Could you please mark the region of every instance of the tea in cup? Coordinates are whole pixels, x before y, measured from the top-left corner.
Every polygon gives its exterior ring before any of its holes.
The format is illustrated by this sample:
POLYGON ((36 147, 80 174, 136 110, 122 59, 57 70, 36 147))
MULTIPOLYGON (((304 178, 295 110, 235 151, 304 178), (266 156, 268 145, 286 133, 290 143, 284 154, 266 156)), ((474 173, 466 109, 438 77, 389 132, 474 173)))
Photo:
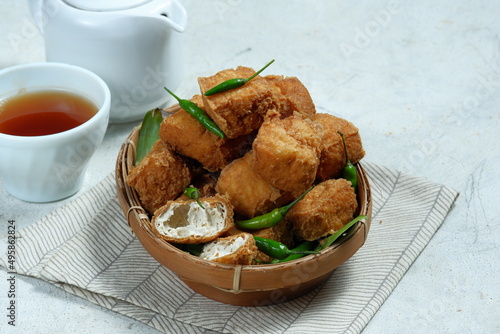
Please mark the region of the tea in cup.
POLYGON ((110 108, 110 91, 105 82, 93 72, 74 65, 47 62, 19 65, 0 70, 0 177, 5 187, 10 194, 22 200, 32 202, 51 202, 71 196, 81 188, 89 160, 102 141, 108 125, 110 108))

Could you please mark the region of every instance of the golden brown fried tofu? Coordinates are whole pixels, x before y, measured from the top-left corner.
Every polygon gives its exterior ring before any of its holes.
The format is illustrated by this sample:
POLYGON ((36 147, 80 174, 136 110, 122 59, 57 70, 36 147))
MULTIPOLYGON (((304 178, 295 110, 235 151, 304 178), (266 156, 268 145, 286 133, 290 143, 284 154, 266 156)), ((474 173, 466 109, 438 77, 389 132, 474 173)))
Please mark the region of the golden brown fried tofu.
POLYGON ((312 241, 336 232, 353 219, 358 206, 356 196, 353 188, 350 182, 344 179, 332 179, 323 182, 317 185, 300 201, 290 209, 285 218, 292 224, 295 236, 301 239, 312 241))
POLYGON ((136 167, 132 169, 127 177, 127 183, 136 190, 139 195, 142 206, 151 214, 166 203, 166 202, 175 198, 182 192, 183 188, 189 184, 191 180, 191 173, 183 158, 178 155, 166 144, 159 139, 150 151, 136 167))
POLYGON ((284 205, 289 198, 288 196, 283 196, 282 192, 273 187, 251 169, 251 160, 253 159, 252 150, 243 157, 235 160, 223 169, 217 182, 216 189, 217 192, 228 196, 234 207, 234 211, 243 218, 249 218, 266 213, 279 206, 284 205))
POLYGON ((349 159, 353 164, 359 162, 365 155, 358 129, 350 122, 346 120, 329 114, 321 113, 315 114, 315 120, 323 125, 325 132, 322 142, 322 150, 317 174, 317 178, 321 181, 340 176, 346 162, 346 158, 341 137, 338 132, 343 133, 346 144, 349 159))
POLYGON ((281 94, 275 98, 280 102, 279 111, 282 118, 293 115, 293 112, 297 112, 308 118, 313 118, 316 112, 315 106, 307 88, 302 83, 298 78, 273 75, 269 75, 264 77, 269 82, 278 88, 281 94))
POLYGON ((293 116, 283 119, 279 119, 279 113, 270 113, 261 127, 253 144, 254 158, 252 162, 252 169, 272 186, 282 191, 290 193, 296 198, 311 186, 315 179, 320 155, 320 148, 323 131, 321 125, 310 120, 295 112, 293 116))
POLYGON ((217 238, 227 232, 230 228, 234 226, 232 205, 224 196, 217 195, 213 197, 208 197, 200 199, 203 208, 194 200, 181 200, 169 201, 155 212, 152 221, 154 233, 160 238, 166 241, 181 244, 197 244, 209 242, 217 238))
MULTIPOLYGON (((161 139, 170 145, 174 150, 180 154, 191 158, 201 163, 204 168, 212 172, 218 172, 231 161, 241 156, 249 150, 254 136, 251 134, 232 139, 223 139, 208 130, 198 121, 183 109, 165 118, 161 124, 159 134, 161 139)), ((202 96, 196 95, 191 100, 203 109, 202 96)))
POLYGON ((249 77, 255 73, 253 69, 241 66, 235 69, 228 69, 221 71, 210 77, 202 77, 198 78, 199 86, 202 94, 205 111, 224 133, 229 138, 236 138, 251 133, 260 127, 268 110, 278 107, 278 102, 275 98, 276 94, 280 94, 279 89, 260 76, 258 76, 248 82, 242 87, 210 96, 203 96, 204 92, 229 79, 238 78, 245 78, 249 77))
POLYGON ((202 251, 199 256, 203 259, 221 263, 238 265, 248 265, 252 263, 257 253, 257 248, 253 236, 248 233, 241 233, 235 235, 219 238, 205 245, 204 246, 202 251))

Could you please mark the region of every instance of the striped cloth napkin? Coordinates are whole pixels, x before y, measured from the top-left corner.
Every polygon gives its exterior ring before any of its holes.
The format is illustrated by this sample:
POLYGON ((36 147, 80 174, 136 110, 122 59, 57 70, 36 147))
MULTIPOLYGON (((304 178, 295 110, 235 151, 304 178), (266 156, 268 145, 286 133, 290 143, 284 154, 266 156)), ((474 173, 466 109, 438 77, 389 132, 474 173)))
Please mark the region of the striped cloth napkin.
MULTIPOLYGON (((39 278, 99 305, 135 319, 166 333, 360 333, 393 290, 444 220, 458 194, 454 189, 370 163, 363 164, 370 179, 373 199, 373 218, 367 242, 354 256, 336 270, 325 284, 303 297, 278 305, 259 307, 241 307, 223 304, 206 298, 191 290, 170 271, 156 262, 144 249, 131 232, 123 215, 115 191, 114 175, 110 175, 88 192, 32 225, 18 232, 16 265, 17 273, 39 278)), ((6 257, 0 259, 0 265, 7 266, 6 257)))

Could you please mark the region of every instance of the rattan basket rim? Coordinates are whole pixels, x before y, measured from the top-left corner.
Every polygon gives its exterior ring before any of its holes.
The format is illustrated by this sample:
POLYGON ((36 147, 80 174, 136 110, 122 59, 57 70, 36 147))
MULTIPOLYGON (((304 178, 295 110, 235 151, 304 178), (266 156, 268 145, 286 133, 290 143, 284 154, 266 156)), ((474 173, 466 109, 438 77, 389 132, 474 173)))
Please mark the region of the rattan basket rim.
MULTIPOLYGON (((166 257, 175 256, 178 261, 186 261, 194 266, 202 266, 208 271, 214 273, 213 282, 205 282, 219 289, 230 292, 237 293, 244 291, 264 291, 278 288, 262 281, 258 287, 251 283, 264 274, 275 273, 284 275, 290 268, 295 269, 302 267, 316 267, 321 260, 327 257, 333 259, 332 266, 319 271, 316 276, 324 275, 333 270, 353 255, 366 241, 370 226, 372 211, 372 203, 370 186, 368 177, 361 163, 356 164, 358 175, 360 179, 361 190, 358 195, 361 196, 359 213, 366 215, 368 219, 359 221, 348 233, 337 242, 317 255, 309 255, 294 261, 276 264, 254 265, 237 265, 223 264, 206 260, 190 255, 165 241, 156 237, 152 229, 152 225, 147 212, 143 209, 137 192, 125 182, 129 171, 134 167, 135 155, 135 147, 139 136, 140 124, 133 130, 121 146, 116 163, 115 176, 118 196, 123 213, 132 231, 150 253, 155 252, 153 256, 158 262, 172 270, 182 279, 186 281, 193 280, 198 282, 198 277, 192 277, 176 270, 177 266, 160 257, 153 248, 158 247, 158 253, 164 251, 166 257), (341 254, 347 245, 352 254, 341 254)), ((164 110, 167 113, 173 113, 180 109, 178 104, 164 110)), ((288 286, 294 286, 291 282, 288 286)))

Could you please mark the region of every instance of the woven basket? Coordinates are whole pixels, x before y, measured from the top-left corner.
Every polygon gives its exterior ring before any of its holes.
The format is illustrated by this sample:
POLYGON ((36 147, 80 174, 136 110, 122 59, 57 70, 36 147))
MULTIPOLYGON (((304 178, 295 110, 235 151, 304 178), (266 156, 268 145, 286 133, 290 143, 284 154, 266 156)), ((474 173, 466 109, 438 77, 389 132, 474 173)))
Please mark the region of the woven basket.
MULTIPOLYGON (((118 196, 122 210, 133 232, 151 256, 164 266, 175 272, 182 281, 195 291, 211 299, 228 304, 244 306, 261 306, 281 303, 301 296, 317 287, 327 280, 336 268, 352 257, 365 242, 369 230, 372 213, 371 194, 368 178, 361 164, 356 166, 359 179, 358 192, 359 213, 370 217, 359 222, 334 244, 317 255, 309 255, 297 260, 278 264, 256 265, 227 265, 201 259, 181 250, 158 238, 154 235, 149 217, 143 208, 135 190, 127 185, 126 178, 134 163, 135 157, 135 149, 138 138, 140 126, 137 126, 132 132, 122 146, 119 152, 116 165, 116 182, 118 196)), ((168 108, 166 112, 174 112, 179 109, 178 105, 168 108)))

